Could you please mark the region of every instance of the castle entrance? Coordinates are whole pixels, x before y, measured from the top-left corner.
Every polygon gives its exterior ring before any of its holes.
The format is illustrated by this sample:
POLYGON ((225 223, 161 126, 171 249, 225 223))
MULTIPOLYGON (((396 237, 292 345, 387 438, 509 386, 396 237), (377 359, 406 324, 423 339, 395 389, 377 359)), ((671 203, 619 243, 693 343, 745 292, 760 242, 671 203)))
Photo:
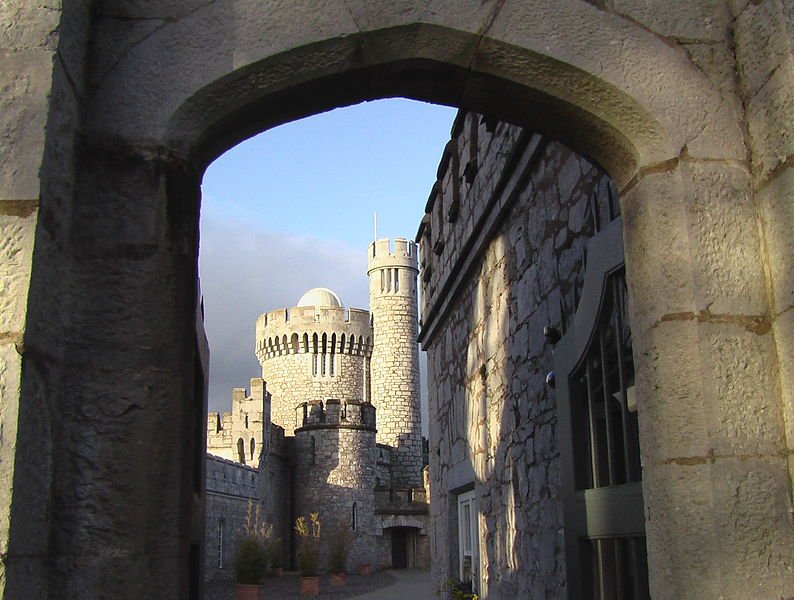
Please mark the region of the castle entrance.
POLYGON ((416 536, 418 529, 410 527, 396 527, 390 529, 392 568, 396 569, 417 568, 416 536))

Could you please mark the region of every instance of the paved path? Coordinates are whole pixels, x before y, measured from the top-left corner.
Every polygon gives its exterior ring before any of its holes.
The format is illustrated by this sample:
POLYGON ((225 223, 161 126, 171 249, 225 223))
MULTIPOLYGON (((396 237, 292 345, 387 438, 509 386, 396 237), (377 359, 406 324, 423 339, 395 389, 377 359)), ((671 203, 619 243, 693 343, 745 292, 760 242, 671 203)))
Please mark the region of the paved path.
POLYGON ((383 588, 351 597, 356 600, 432 600, 437 597, 433 592, 429 570, 392 570, 387 572, 398 580, 394 583, 383 588))

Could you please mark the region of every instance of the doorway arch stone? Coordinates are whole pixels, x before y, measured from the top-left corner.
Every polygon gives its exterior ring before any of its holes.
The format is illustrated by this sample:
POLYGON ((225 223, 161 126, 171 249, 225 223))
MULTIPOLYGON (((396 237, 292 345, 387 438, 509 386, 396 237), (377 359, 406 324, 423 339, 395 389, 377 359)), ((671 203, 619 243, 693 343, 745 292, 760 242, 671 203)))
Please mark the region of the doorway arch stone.
MULTIPOLYGON (((20 391, 4 409, 19 414, 13 444, 1 448, 13 489, 3 506, 8 518, 7 594, 141 597, 154 587, 169 598, 189 595, 191 554, 202 510, 194 463, 201 458, 199 389, 203 378, 196 337, 199 181, 208 162, 235 143, 259 131, 299 117, 373 98, 400 96, 459 105, 533 128, 595 159, 615 178, 622 192, 627 267, 637 343, 638 389, 654 412, 641 422, 652 591, 655 597, 685 597, 686 583, 719 571, 727 583, 772 593, 794 593, 787 569, 794 546, 786 430, 790 415, 791 315, 780 321, 791 301, 788 242, 775 237, 777 217, 791 224, 790 208, 762 196, 769 186, 787 194, 785 150, 753 137, 753 105, 752 51, 741 43, 760 20, 746 2, 690 7, 669 0, 645 9, 584 1, 392 2, 379 7, 369 2, 128 2, 109 0, 87 7, 64 7, 57 17, 58 44, 21 40, 46 59, 37 66, 46 82, 20 99, 40 102, 35 125, 47 131, 29 144, 43 158, 32 161, 34 183, 24 189, 6 185, 4 197, 24 202, 5 209, 4 217, 26 219, 25 251, 33 254, 29 292, 15 291, 21 318, 8 381, 21 375, 20 391), (747 422, 742 406, 756 395, 749 379, 734 377, 749 354, 764 386, 763 417, 747 422), (697 537, 724 549, 717 557, 692 556, 683 550, 697 537), (731 48, 736 35, 739 42, 739 69, 731 48), (759 536, 757 523, 775 523, 759 536), (717 48, 709 59, 702 46, 717 48)), ((770 8, 774 41, 787 31, 783 13, 770 8)), ((792 131, 783 111, 763 121, 792 131)))

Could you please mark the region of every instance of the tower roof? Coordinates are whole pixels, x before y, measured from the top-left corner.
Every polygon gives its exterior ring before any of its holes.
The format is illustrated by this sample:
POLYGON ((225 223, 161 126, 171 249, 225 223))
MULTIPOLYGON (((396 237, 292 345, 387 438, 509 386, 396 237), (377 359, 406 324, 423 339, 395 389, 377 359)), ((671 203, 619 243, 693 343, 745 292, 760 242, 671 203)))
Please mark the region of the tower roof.
POLYGON ((342 302, 339 296, 334 292, 327 288, 313 288, 305 293, 298 302, 297 307, 311 306, 320 307, 343 307, 342 302))

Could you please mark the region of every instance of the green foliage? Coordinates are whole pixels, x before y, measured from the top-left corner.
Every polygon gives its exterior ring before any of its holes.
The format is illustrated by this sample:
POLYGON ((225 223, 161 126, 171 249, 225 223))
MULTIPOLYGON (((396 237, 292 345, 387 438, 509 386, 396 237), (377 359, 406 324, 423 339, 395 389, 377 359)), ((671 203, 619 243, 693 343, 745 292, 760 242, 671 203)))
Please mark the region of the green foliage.
POLYGON ((440 592, 441 597, 445 599, 458 600, 478 600, 478 595, 471 591, 471 584, 466 584, 459 580, 450 578, 445 583, 440 592))
POLYGON ((342 526, 333 535, 329 544, 329 569, 331 573, 342 573, 346 572, 347 561, 351 540, 349 531, 346 527, 342 526))
POLYGON ((237 540, 233 561, 233 567, 235 575, 235 579, 237 583, 253 585, 259 584, 267 567, 268 559, 266 550, 260 540, 253 536, 245 535, 237 540))
POLYGON ((237 540, 233 560, 233 567, 236 582, 241 584, 256 585, 260 583, 267 569, 270 555, 269 551, 273 540, 272 527, 261 519, 260 505, 249 501, 245 528, 244 532, 237 540))
POLYGON ((299 537, 297 557, 300 571, 302 576, 317 576, 319 553, 320 525, 319 514, 315 512, 309 514, 309 521, 303 516, 299 516, 296 520, 295 531, 299 537))

